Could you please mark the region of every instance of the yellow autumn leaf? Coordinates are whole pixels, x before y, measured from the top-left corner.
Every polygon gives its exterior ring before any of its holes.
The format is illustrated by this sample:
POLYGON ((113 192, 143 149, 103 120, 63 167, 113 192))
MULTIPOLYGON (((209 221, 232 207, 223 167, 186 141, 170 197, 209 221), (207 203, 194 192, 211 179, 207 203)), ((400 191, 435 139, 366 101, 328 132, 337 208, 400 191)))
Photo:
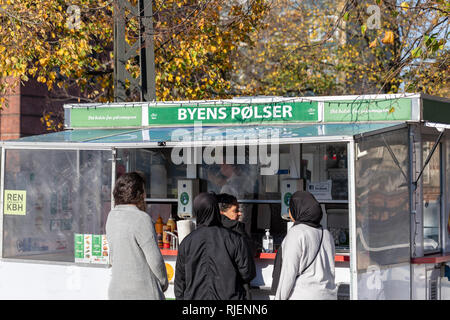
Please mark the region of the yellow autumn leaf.
POLYGON ((387 44, 393 44, 394 42, 394 33, 391 31, 386 31, 384 37, 381 41, 382 43, 387 44))
POLYGON ((373 48, 377 46, 378 41, 376 37, 374 40, 370 42, 369 47, 369 48, 373 48))
POLYGON ((409 4, 405 1, 400 4, 402 5, 400 5, 403 10, 406 11, 409 9, 409 4))

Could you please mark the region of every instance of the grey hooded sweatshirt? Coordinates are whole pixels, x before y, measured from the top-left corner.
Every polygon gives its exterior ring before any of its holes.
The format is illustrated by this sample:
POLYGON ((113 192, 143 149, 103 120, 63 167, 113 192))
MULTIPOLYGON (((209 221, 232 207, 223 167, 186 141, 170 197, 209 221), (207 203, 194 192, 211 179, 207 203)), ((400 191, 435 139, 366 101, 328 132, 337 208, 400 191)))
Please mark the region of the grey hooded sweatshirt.
POLYGON ((334 260, 335 250, 334 241, 328 230, 324 230, 320 223, 323 213, 320 205, 311 193, 304 191, 297 191, 291 197, 289 207, 291 215, 295 222, 288 232, 277 255, 274 268, 275 282, 279 273, 279 281, 275 296, 276 300, 296 299, 315 300, 337 300, 337 290, 335 284, 335 264, 334 260))
POLYGON ((303 274, 300 274, 312 260, 317 251, 321 235, 321 230, 304 224, 299 224, 291 227, 282 243, 283 260, 279 282, 275 297, 275 300, 337 300, 337 291, 334 280, 335 276, 335 271, 334 256, 335 252, 334 241, 328 230, 324 230, 322 244, 319 252, 315 260, 303 274))

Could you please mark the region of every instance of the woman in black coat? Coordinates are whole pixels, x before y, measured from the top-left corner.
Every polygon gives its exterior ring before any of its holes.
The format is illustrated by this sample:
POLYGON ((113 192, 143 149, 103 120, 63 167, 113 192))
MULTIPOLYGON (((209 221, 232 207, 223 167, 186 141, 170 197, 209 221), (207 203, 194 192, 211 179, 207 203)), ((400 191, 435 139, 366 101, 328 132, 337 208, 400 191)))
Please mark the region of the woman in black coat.
POLYGON ((247 246, 242 236, 221 226, 219 208, 216 197, 212 194, 206 193, 201 193, 194 200, 194 212, 197 222, 197 228, 183 239, 179 247, 175 271, 174 290, 176 299, 183 300, 244 300, 246 295, 244 284, 249 282, 256 276, 255 267, 247 246))

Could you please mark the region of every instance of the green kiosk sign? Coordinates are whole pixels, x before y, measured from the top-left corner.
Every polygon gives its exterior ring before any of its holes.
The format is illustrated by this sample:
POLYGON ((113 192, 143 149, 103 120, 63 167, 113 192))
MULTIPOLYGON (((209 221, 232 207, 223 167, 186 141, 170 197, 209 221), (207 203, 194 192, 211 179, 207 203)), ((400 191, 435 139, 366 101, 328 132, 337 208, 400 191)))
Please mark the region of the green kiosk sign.
POLYGON ((90 106, 74 106, 70 108, 69 124, 73 128, 109 128, 173 126, 192 126, 199 121, 204 126, 229 125, 249 125, 300 123, 339 123, 370 122, 387 122, 426 119, 440 122, 439 114, 448 115, 445 104, 438 102, 423 103, 423 113, 426 117, 419 116, 421 106, 416 98, 394 97, 380 97, 376 98, 355 96, 353 100, 351 96, 333 99, 317 97, 308 101, 298 99, 278 101, 262 100, 248 103, 234 100, 193 102, 163 102, 151 103, 121 104, 90 106))
POLYGON ((92 107, 90 108, 72 108, 70 116, 71 126, 74 127, 136 127, 142 125, 142 107, 102 107, 96 108, 92 107))
POLYGON ((190 126, 199 121, 204 125, 211 125, 256 124, 268 122, 273 123, 298 122, 317 122, 319 118, 318 102, 313 101, 309 102, 285 102, 241 104, 204 104, 196 105, 188 104, 166 105, 139 105, 135 107, 117 106, 82 107, 71 108, 70 123, 71 128, 116 127, 166 126, 181 125, 190 126))
POLYGON ((203 124, 256 124, 266 122, 274 123, 293 122, 318 122, 318 102, 294 102, 290 103, 282 102, 283 103, 261 104, 223 105, 208 105, 192 106, 186 105, 165 107, 157 106, 148 108, 149 121, 149 125, 169 125, 173 124, 182 125, 191 125, 200 120, 203 124))
POLYGON ((332 101, 324 103, 324 122, 351 122, 374 121, 388 121, 411 120, 411 99, 396 99, 394 100, 369 100, 347 101, 332 101))

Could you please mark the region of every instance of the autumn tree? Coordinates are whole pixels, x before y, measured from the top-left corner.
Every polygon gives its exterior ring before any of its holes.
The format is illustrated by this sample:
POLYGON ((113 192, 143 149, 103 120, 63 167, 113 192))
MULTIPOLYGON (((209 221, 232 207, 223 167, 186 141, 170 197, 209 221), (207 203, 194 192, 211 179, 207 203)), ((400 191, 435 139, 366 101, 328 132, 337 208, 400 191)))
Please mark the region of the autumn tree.
POLYGON ((448 47, 446 43, 448 36, 448 20, 449 4, 443 1, 409 1, 401 2, 384 0, 372 1, 308 1, 276 0, 267 16, 266 24, 269 26, 264 30, 253 34, 256 46, 248 48, 243 48, 235 65, 235 88, 246 94, 252 95, 259 94, 302 96, 306 94, 325 95, 376 93, 421 92, 438 95, 448 95, 448 47))
POLYGON ((164 1, 155 1, 154 8, 156 87, 158 100, 174 100, 207 99, 230 97, 232 93, 231 82, 232 63, 236 60, 238 47, 244 44, 251 44, 250 34, 256 32, 264 26, 261 21, 269 7, 267 0, 236 1, 224 0, 195 1, 185 0, 166 0, 164 1))
POLYGON ((11 77, 17 81, 25 82, 32 78, 36 78, 38 82, 45 83, 50 91, 56 90, 58 94, 71 99, 70 89, 75 87, 78 94, 75 96, 83 101, 107 101, 111 95, 111 89, 110 80, 103 75, 111 73, 112 69, 110 52, 113 50, 111 18, 111 6, 109 1, 95 0, 75 0, 69 7, 65 1, 43 0, 36 1, 26 0, 0 0, 0 73, 2 78, 11 77))
MULTIPOLYGON (((16 82, 27 82, 31 77, 46 85, 56 98, 67 99, 76 99, 82 102, 105 102, 113 100, 113 20, 114 2, 99 0, 74 0, 69 6, 65 1, 43 0, 36 1, 26 0, 0 0, 0 78, 11 78, 16 82)), ((249 41, 248 34, 258 29, 260 17, 264 16, 268 4, 263 0, 253 0, 249 2, 217 0, 153 0, 153 11, 157 96, 157 100, 192 99, 210 98, 229 95, 231 63, 239 45, 249 41)), ((137 36, 137 17, 128 12, 127 40, 131 43, 137 36)), ((135 59, 130 59, 127 67, 135 77, 139 77, 139 69, 135 59)), ((3 81, 0 94, 4 94, 11 82, 3 81)), ((133 5, 137 2, 130 0, 133 5)))
MULTIPOLYGON (((180 100, 226 98, 242 95, 280 95, 287 96, 409 92, 418 91, 436 95, 448 95, 448 3, 443 0, 418 0, 414 1, 378 0, 372 1, 344 0, 338 1, 282 0, 152 0, 153 36, 155 46, 156 92, 157 100, 180 100)), ((0 104, 5 107, 5 92, 16 84, 34 79, 46 85, 54 97, 63 101, 106 102, 113 100, 114 0, 74 0, 69 4, 61 0, 0 0, 0 79, 0 104)), ((127 37, 130 42, 136 40, 139 18, 128 11, 127 37)), ((140 75, 137 59, 128 60, 127 67, 135 78, 140 75)), ((43 119, 51 124, 51 116, 43 119)))

